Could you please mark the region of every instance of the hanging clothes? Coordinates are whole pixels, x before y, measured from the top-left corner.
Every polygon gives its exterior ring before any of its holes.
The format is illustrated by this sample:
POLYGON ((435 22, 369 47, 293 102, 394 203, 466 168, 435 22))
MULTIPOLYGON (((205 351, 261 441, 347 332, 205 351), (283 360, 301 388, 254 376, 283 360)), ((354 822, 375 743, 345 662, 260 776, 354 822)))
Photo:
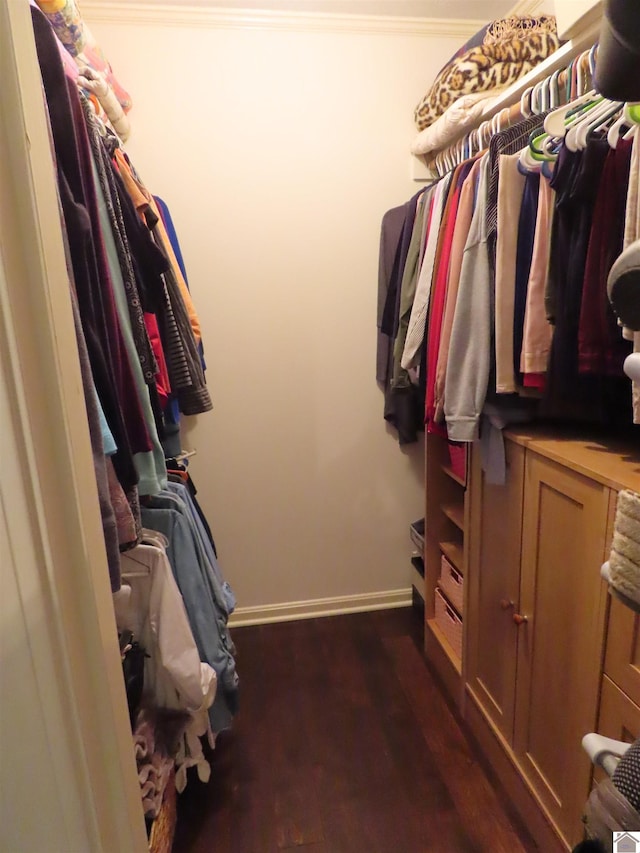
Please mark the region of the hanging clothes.
POLYGON ((200 780, 208 781, 210 770, 202 749, 202 736, 214 747, 214 733, 228 727, 237 708, 238 679, 227 622, 236 602, 231 587, 224 581, 207 522, 186 486, 169 481, 162 442, 168 432, 179 444, 178 415, 203 413, 213 407, 205 379, 200 324, 173 244, 178 242, 172 224, 170 241, 155 200, 140 180, 116 138, 100 121, 74 79, 66 73, 57 41, 48 21, 35 6, 31 12, 50 125, 76 334, 108 564, 118 626, 146 648, 144 714, 134 720, 134 737, 143 805, 151 818, 156 815, 163 789, 176 766, 176 789, 185 788, 188 767, 196 767, 200 780))
POLYGON ((215 734, 229 727, 238 705, 238 680, 234 658, 235 649, 227 627, 229 609, 223 588, 214 568, 209 561, 208 549, 204 546, 188 507, 178 495, 165 489, 161 494, 150 498, 142 509, 143 527, 160 532, 167 540, 167 555, 176 581, 183 599, 200 657, 215 670, 218 680, 218 692, 209 713, 212 730, 215 734))
POLYGON ((438 423, 444 423, 444 404, 447 364, 455 309, 457 301, 465 247, 467 242, 472 220, 477 190, 480 162, 476 161, 472 166, 461 190, 451 250, 451 255, 446 297, 436 369, 434 393, 434 420, 438 423))
POLYGON ((540 171, 524 170, 519 164, 519 170, 524 173, 525 179, 518 222, 513 317, 512 346, 512 368, 517 388, 523 385, 520 369, 528 286, 532 263, 538 207, 540 180, 540 171))
POLYGON ((514 344, 513 332, 515 297, 516 266, 518 231, 513 225, 519 220, 525 183, 525 176, 519 167, 520 152, 513 154, 500 154, 498 160, 498 178, 495 293, 495 337, 496 389, 497 393, 515 393, 517 387, 513 368, 514 344))
POLYGON ((549 355, 553 330, 553 326, 547 322, 544 310, 544 297, 550 253, 551 232, 555 195, 550 183, 550 176, 542 169, 540 179, 537 215, 526 302, 522 347, 520 358, 520 371, 523 375, 523 386, 544 390, 549 355))
POLYGON ((400 301, 402 281, 415 221, 417 202, 422 191, 413 196, 405 206, 405 214, 399 242, 396 251, 392 270, 387 289, 380 327, 381 333, 389 339, 387 369, 385 373, 384 394, 384 418, 396 428, 400 445, 416 442, 418 434, 423 428, 422 408, 419 388, 408 381, 398 386, 393 384, 394 372, 393 348, 399 326, 400 301))
POLYGON ((437 269, 431 294, 430 307, 430 318, 427 335, 426 350, 426 368, 427 372, 426 383, 425 420, 430 432, 443 432, 436 422, 436 380, 438 359, 442 337, 442 326, 449 284, 451 260, 460 199, 463 186, 474 164, 470 161, 463 164, 454 172, 441 224, 441 245, 436 249, 437 269))
MULTIPOLYGON (((636 234, 640 215, 640 157, 637 140, 620 140, 613 150, 603 134, 590 137, 584 150, 572 151, 563 142, 554 161, 533 165, 530 153, 524 159, 521 152, 542 133, 545 113, 532 116, 493 137, 483 157, 460 165, 397 211, 417 209, 417 214, 405 218, 393 274, 401 289, 385 300, 381 330, 394 347, 396 384, 407 383, 409 370, 419 373, 410 379, 424 389, 426 428, 458 442, 473 442, 479 435, 483 412, 491 429, 534 417, 551 418, 594 424, 622 425, 631 422, 629 386, 621 367, 629 348, 608 304, 606 285, 608 273, 624 242, 636 234), (389 322, 392 304, 396 306, 395 325, 389 322)), ((484 446, 498 446, 489 435, 484 446)))

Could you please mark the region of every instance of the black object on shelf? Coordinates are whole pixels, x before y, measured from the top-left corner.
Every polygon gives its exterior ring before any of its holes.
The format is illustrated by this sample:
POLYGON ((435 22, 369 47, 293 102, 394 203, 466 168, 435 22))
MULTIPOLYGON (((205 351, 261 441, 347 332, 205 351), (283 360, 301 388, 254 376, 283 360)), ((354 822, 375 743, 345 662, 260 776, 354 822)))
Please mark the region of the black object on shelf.
POLYGON ((413 554, 411 558, 411 562, 414 567, 423 578, 425 577, 425 573, 424 562, 423 557, 419 554, 413 554))

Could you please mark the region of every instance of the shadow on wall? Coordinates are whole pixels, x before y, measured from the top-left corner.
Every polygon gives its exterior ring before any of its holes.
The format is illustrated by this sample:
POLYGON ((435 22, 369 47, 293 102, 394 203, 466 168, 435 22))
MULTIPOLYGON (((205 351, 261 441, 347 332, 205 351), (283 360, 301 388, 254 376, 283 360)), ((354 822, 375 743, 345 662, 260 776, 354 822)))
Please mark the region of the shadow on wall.
POLYGON ((413 443, 401 445, 398 442, 397 430, 387 422, 385 425, 387 434, 398 446, 398 450, 409 462, 411 471, 419 485, 424 484, 425 474, 425 436, 424 432, 419 433, 417 441, 413 443))

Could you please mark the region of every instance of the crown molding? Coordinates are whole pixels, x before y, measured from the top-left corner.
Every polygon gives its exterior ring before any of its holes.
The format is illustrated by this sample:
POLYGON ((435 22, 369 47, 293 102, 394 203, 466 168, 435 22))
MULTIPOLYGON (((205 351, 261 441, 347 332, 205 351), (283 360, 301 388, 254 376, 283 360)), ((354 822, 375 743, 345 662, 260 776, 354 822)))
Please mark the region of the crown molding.
POLYGON ((89 24, 98 23, 129 25, 141 24, 172 27, 197 28, 219 28, 329 32, 336 33, 453 37, 463 40, 471 36, 483 26, 484 22, 477 20, 440 19, 322 13, 286 12, 259 10, 244 10, 193 5, 166 4, 155 2, 124 2, 117 0, 83 0, 82 7, 83 16, 89 24))
POLYGON ((509 15, 528 16, 537 16, 543 13, 546 7, 551 6, 549 0, 518 0, 508 14, 509 15))

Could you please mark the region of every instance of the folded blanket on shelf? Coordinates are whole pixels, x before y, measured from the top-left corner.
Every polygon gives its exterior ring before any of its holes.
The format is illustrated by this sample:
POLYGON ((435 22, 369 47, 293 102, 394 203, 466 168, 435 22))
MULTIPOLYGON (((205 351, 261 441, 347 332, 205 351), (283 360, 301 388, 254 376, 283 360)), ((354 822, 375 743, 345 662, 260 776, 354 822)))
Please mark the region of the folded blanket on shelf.
POLYGON ((609 562, 610 582, 612 586, 625 596, 640 604, 640 495, 630 490, 622 490, 618 496, 613 539, 609 562))
POLYGON ((509 86, 550 55, 559 47, 554 16, 544 15, 536 18, 528 16, 513 16, 493 22, 485 32, 482 44, 471 47, 461 55, 457 55, 440 71, 431 87, 414 111, 414 119, 420 132, 435 122, 440 115, 463 95, 509 86))
POLYGON ((474 93, 462 96, 449 107, 435 122, 417 135, 411 146, 411 153, 415 155, 422 155, 442 150, 458 139, 468 127, 474 125, 483 112, 496 101, 503 89, 494 89, 490 91, 474 93))

